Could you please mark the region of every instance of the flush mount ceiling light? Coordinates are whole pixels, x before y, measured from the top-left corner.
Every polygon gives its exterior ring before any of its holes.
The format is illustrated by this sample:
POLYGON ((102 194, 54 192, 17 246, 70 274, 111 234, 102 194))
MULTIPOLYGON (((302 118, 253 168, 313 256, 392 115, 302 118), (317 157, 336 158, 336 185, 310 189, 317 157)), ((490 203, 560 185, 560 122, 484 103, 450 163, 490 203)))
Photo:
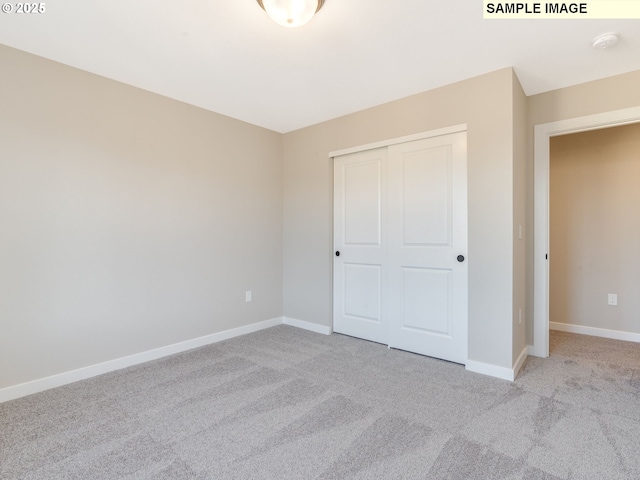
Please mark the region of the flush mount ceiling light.
POLYGON ((310 21, 314 14, 322 8, 325 0, 257 0, 258 4, 264 9, 271 19, 280 25, 291 28, 301 26, 310 21))
POLYGON ((610 47, 616 44, 618 40, 619 36, 617 33, 607 33, 596 36, 593 40, 591 45, 595 49, 605 49, 610 47))

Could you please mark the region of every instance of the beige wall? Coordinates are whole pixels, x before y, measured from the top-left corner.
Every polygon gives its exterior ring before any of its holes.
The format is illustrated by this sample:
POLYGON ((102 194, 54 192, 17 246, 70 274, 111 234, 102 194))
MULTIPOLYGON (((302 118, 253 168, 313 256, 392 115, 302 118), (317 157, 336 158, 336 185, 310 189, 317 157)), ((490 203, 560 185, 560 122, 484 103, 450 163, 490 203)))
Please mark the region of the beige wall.
POLYGON ((640 70, 628 73, 528 97, 529 122, 528 137, 530 147, 526 174, 527 184, 527 262, 526 260, 528 309, 527 316, 527 344, 533 344, 533 243, 534 221, 534 183, 533 138, 534 126, 536 125, 640 106, 640 70))
POLYGON ((640 123, 630 125, 551 138, 550 152, 550 321, 627 332, 640 333, 640 236, 640 217, 637 210, 640 205, 640 191, 638 187, 640 176, 640 123), (607 306, 607 293, 618 293, 618 307, 607 306))
POLYGON ((2 46, 0 46, 0 292, 0 388, 17 384, 282 315, 282 139, 281 135, 2 46), (253 302, 245 303, 244 290, 253 290, 253 302))
POLYGON ((469 278, 469 359, 506 368, 512 368, 513 278, 513 199, 513 123, 514 79, 511 68, 499 71, 393 102, 286 134, 283 141, 284 197, 284 315, 327 326, 332 324, 332 162, 328 156, 331 151, 463 123, 468 123, 469 278))
POLYGON ((529 112, 530 124, 534 125, 552 122, 633 107, 640 105, 640 70, 628 73, 536 95, 529 97, 529 112))
POLYGON ((0 149, 0 286, 4 292, 0 310, 0 388, 283 315, 326 326, 332 323, 332 162, 327 155, 331 151, 462 123, 468 124, 469 262, 469 359, 510 369, 525 343, 516 312, 524 302, 528 344, 532 343, 533 291, 533 125, 640 105, 640 71, 526 98, 511 68, 498 71, 282 135, 4 47, 0 45, 0 149), (244 290, 253 290, 254 302, 244 303, 244 290), (524 222, 524 241, 517 238, 519 223, 524 222))

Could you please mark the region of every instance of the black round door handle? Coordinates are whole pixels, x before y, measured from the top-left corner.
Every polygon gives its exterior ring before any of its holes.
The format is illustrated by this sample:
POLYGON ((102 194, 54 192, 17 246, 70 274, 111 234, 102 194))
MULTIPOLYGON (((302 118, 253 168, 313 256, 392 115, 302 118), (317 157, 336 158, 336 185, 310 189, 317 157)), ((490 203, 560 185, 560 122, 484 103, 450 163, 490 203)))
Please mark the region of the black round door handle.
POLYGON ((339 257, 340 255, 340 251, 336 251, 335 254, 335 255, 339 257))
POLYGON ((460 262, 464 262, 465 258, 463 255, 458 255, 457 257, 457 261, 460 262))

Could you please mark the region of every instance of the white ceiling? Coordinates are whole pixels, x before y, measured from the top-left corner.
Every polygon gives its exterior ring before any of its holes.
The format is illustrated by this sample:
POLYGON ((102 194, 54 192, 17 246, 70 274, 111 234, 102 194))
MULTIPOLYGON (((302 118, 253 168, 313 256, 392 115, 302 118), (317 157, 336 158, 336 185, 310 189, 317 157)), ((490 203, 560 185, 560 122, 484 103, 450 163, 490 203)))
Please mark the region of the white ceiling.
POLYGON ((508 66, 514 67, 527 95, 640 69, 640 20, 483 20, 481 0, 328 0, 312 22, 298 29, 287 29, 274 24, 254 0, 47 0, 45 14, 0 14, 0 43, 280 132, 286 132, 508 66), (591 41, 596 35, 611 31, 621 33, 620 42, 610 50, 598 51, 591 48, 591 41))

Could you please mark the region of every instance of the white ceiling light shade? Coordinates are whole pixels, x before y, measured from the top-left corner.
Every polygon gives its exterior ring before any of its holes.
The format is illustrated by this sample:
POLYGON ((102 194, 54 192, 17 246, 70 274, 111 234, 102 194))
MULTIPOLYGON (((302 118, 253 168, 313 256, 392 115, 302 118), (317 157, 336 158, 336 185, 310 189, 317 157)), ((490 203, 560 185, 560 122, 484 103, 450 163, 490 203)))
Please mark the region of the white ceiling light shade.
POLYGON ((593 40, 591 45, 595 49, 605 49, 610 47, 616 44, 618 40, 619 36, 617 33, 607 33, 596 36, 593 40))
POLYGON ((310 21, 313 16, 324 5, 324 0, 257 0, 260 6, 264 9, 271 19, 280 25, 291 28, 301 26, 310 21))

